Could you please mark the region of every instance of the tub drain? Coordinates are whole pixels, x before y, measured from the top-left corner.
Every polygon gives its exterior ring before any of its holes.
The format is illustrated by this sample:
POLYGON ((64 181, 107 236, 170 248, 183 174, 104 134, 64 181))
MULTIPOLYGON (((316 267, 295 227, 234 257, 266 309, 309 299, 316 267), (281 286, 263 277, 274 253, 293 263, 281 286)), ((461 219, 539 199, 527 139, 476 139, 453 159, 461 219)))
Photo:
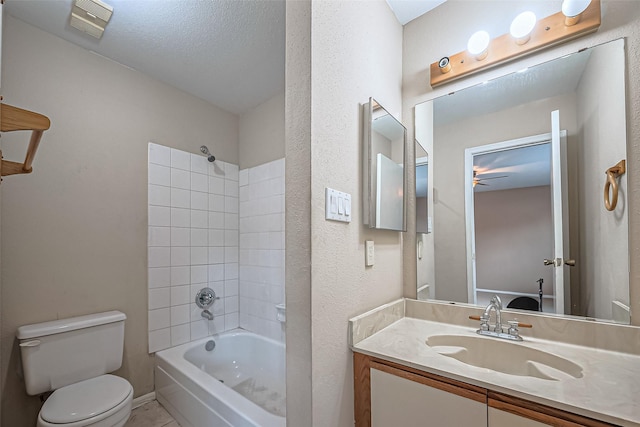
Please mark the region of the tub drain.
POLYGON ((206 352, 207 351, 211 351, 215 348, 216 344, 214 340, 209 340, 205 345, 206 352))

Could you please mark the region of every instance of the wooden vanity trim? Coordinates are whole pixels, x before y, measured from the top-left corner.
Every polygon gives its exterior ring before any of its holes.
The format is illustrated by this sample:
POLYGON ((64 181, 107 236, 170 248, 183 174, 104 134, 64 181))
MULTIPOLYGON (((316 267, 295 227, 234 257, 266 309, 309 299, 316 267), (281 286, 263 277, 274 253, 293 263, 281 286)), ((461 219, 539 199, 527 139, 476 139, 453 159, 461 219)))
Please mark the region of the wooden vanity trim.
POLYGON ((612 427, 614 425, 544 405, 489 390, 488 393, 488 406, 523 417, 546 424, 558 427, 612 427))
POLYGON ((370 364, 371 358, 363 354, 354 352, 353 354, 354 372, 354 408, 355 426, 360 427, 371 426, 371 407, 370 364))

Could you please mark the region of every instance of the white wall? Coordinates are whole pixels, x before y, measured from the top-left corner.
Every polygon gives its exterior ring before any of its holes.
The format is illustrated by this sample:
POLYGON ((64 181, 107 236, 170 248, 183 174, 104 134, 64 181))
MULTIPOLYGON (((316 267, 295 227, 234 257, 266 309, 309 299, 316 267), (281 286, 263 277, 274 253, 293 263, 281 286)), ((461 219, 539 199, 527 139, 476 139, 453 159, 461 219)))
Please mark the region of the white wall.
POLYGON ((238 183, 239 173, 237 165, 217 160, 211 164, 203 154, 194 154, 149 142, 148 180, 149 184, 148 199, 149 209, 148 224, 148 306, 149 354, 154 352, 239 327, 238 270, 239 220, 238 183), (195 303, 196 294, 205 287, 211 288, 218 298, 209 310, 215 316, 211 321, 202 317, 202 310, 195 303))
MULTIPOLYGON (((603 17, 602 24, 597 32, 561 45, 553 47, 512 62, 434 89, 429 86, 429 65, 440 58, 463 50, 470 34, 477 28, 483 28, 495 34, 507 34, 513 16, 529 8, 539 16, 547 16, 560 10, 561 0, 518 2, 500 0, 452 1, 446 2, 427 14, 407 24, 404 29, 403 58, 403 116, 410 119, 412 110, 416 104, 483 81, 574 52, 584 47, 623 37, 627 37, 627 124, 627 157, 632 171, 640 167, 640 81, 637 74, 640 67, 640 9, 636 0, 602 0, 603 17)), ((632 311, 640 312, 640 263, 630 263, 630 286, 632 311)), ((630 215, 630 259, 640 259, 640 215, 630 215)), ((634 213, 640 205, 640 174, 631 172, 628 177, 628 197, 629 209, 634 213)), ((406 269, 413 269, 415 264, 415 244, 407 243, 406 269)), ((405 120, 411 135, 414 125, 412 120, 405 120)), ((631 322, 640 325, 640 317, 631 322)))
POLYGON ((625 103, 621 101, 625 95, 624 48, 620 44, 603 46, 592 52, 578 87, 578 124, 581 137, 581 151, 579 180, 582 184, 580 197, 581 229, 581 253, 584 260, 598 260, 598 262, 584 262, 580 265, 583 289, 582 304, 590 317, 612 319, 612 301, 617 300, 625 305, 629 304, 628 286, 629 280, 628 234, 629 206, 627 202, 628 190, 628 172, 619 178, 619 200, 615 211, 610 212, 605 209, 602 195, 605 178, 605 171, 627 157, 626 148, 626 124, 624 111, 625 103), (611 76, 603 80, 602 75, 611 76))
POLYGON ((284 102, 286 98, 283 91, 251 110, 241 115, 239 121, 239 141, 238 145, 240 168, 245 169, 283 158, 285 154, 284 102))
MULTIPOLYGON (((46 131, 35 159, 32 174, 4 178, 2 185, 2 350, 3 426, 34 426, 40 403, 39 398, 28 398, 19 375, 19 354, 14 335, 20 325, 108 310, 121 310, 127 315, 123 366, 117 373, 132 382, 136 396, 153 391, 153 359, 147 352, 147 148, 149 140, 196 154, 204 140, 219 160, 237 164, 238 117, 203 101, 43 32, 7 15, 3 37, 3 102, 46 114, 51 120, 51 129, 46 131)), ((28 140, 27 132, 11 132, 2 135, 5 159, 23 160, 28 140)))
POLYGON ((287 4, 287 88, 286 103, 287 143, 286 260, 287 326, 287 414, 289 426, 353 426, 353 381, 352 356, 347 344, 347 321, 350 317, 402 295, 402 241, 400 233, 368 230, 362 226, 361 167, 362 105, 371 95, 399 119, 401 79, 402 30, 385 1, 353 2, 292 2, 287 4), (326 186, 352 194, 353 220, 350 224, 324 221, 324 190, 326 186), (364 267, 364 240, 376 241, 376 264, 370 268, 364 267))

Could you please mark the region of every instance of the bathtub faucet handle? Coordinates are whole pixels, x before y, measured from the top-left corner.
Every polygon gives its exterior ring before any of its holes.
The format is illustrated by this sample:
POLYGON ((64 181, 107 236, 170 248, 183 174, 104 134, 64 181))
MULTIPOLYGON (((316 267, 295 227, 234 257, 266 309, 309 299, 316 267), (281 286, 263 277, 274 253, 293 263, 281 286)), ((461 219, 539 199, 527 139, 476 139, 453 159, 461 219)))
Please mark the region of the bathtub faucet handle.
POLYGON ((198 307, 202 309, 207 309, 212 306, 215 300, 220 299, 211 288, 205 287, 198 292, 196 296, 195 301, 198 307))

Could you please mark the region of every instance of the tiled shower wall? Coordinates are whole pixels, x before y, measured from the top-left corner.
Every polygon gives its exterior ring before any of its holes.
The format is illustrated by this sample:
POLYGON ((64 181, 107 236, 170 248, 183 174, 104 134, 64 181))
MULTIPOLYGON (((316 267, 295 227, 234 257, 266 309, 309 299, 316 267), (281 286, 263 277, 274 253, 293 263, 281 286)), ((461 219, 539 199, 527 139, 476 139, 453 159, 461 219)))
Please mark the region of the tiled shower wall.
POLYGON ((239 282, 238 252, 239 240, 238 166, 220 161, 209 163, 204 156, 192 154, 149 142, 148 187, 149 221, 148 244, 148 295, 149 353, 227 330, 239 327, 239 282), (201 317, 202 310, 195 305, 195 295, 202 287, 211 287, 220 298, 214 304, 211 310, 215 316, 212 322, 201 317))
POLYGON ((285 240, 284 235, 284 172, 285 158, 255 167, 241 170, 239 175, 240 221, 240 326, 244 329, 284 342, 284 325, 277 320, 275 305, 285 302, 284 279, 285 240))

